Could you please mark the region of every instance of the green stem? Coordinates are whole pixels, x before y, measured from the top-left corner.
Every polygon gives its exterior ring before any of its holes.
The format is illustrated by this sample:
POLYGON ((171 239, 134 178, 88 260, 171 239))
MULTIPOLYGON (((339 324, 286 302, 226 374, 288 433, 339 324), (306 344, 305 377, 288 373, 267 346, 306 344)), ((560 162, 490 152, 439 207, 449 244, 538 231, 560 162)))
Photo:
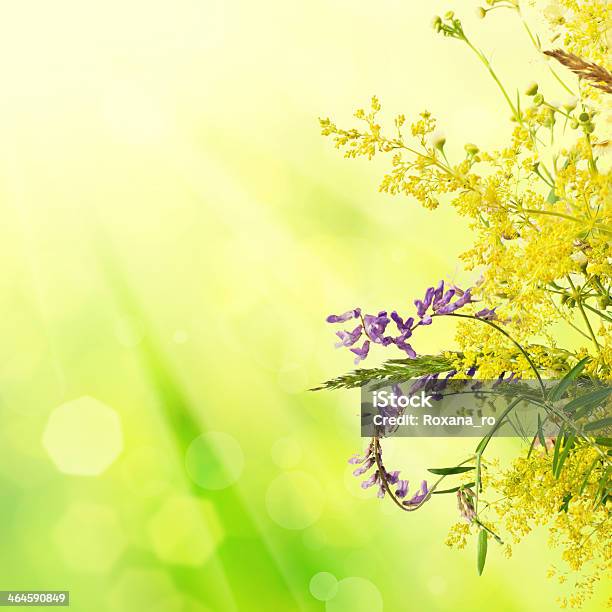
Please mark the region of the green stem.
POLYGON ((510 98, 503 85, 484 54, 475 47, 464 34, 463 39, 468 46, 477 56, 484 65, 498 86, 512 111, 513 115, 518 121, 522 123, 522 118, 510 98))
POLYGON ((567 279, 574 293, 574 296, 576 300, 576 303, 581 313, 586 325, 592 340, 596 347, 599 354, 601 354, 601 349, 597 339, 587 315, 584 309, 582 302, 582 297, 580 293, 576 288, 570 276, 568 274, 567 279))
POLYGON ((602 312, 599 310, 592 307, 585 302, 583 306, 599 316, 605 320, 612 322, 612 317, 608 316, 607 314, 602 312))
MULTIPOLYGON (((432 486, 429 490, 427 495, 419 504, 412 506, 405 506, 396 496, 393 492, 386 478, 384 466, 382 464, 380 457, 381 446, 380 445, 380 439, 377 437, 373 437, 371 441, 374 445, 374 455, 376 464, 384 490, 390 496, 392 500, 398 507, 404 511, 410 512, 418 510, 424 503, 428 501, 433 493, 444 479, 446 475, 441 476, 432 486)), ((459 463, 456 467, 461 466, 471 461, 474 457, 470 457, 459 463)))

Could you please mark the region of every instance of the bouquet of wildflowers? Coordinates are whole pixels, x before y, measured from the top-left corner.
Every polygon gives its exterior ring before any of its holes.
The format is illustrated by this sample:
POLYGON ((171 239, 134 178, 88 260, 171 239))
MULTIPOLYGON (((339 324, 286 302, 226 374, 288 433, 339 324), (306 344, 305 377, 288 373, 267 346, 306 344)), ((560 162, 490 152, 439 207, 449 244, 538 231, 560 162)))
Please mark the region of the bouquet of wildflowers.
POLYGON ((486 433, 467 458, 450 467, 428 470, 439 477, 434 483, 423 479, 416 488, 383 462, 383 432, 372 436, 364 452, 350 459, 363 488, 376 487, 379 497, 388 499, 404 512, 414 512, 436 499, 456 498, 458 522, 450 528, 447 544, 463 548, 471 536, 475 540, 478 573, 483 573, 489 543, 499 543, 506 554, 537 525, 548 526, 551 544, 562 548, 563 567, 549 570, 561 582, 573 580, 573 594, 559 599, 562 606, 579 607, 610 569, 612 524, 610 520, 612 446, 610 413, 612 368, 612 180, 607 156, 612 90, 611 60, 608 45, 611 16, 607 0, 560 0, 543 10, 550 32, 539 34, 524 19, 519 0, 490 0, 476 11, 483 19, 490 11, 509 10, 524 24, 526 43, 545 56, 565 101, 556 103, 535 82, 513 95, 453 11, 433 20, 433 30, 475 54, 495 82, 513 123, 512 137, 497 150, 487 151, 467 142, 461 159, 449 159, 434 117, 426 110, 411 122, 399 114, 390 133, 379 125, 380 101, 374 96, 369 108, 356 111, 357 127, 341 128, 328 118, 320 121, 323 135, 331 138, 347 158, 389 156, 390 168, 380 183, 380 191, 412 197, 431 210, 445 203, 470 220, 474 245, 461 256, 465 269, 475 275, 471 288, 438 282, 415 299, 412 311, 365 313, 358 307, 326 318, 336 328, 337 347, 348 350, 358 365, 378 350, 396 353, 379 367, 357 369, 323 384, 326 389, 361 387, 374 381, 397 384, 417 378, 418 385, 441 388, 451 379, 529 381, 535 391, 511 401, 499 421, 507 417, 521 400, 534 404, 557 426, 556 434, 549 438, 541 425, 509 467, 502 469, 487 451, 496 426, 486 433), (442 316, 456 319, 458 349, 431 356, 418 353, 418 338, 442 316), (583 337, 583 346, 574 351, 559 345, 559 325, 568 325, 583 337), (600 382, 594 390, 585 383, 600 382))

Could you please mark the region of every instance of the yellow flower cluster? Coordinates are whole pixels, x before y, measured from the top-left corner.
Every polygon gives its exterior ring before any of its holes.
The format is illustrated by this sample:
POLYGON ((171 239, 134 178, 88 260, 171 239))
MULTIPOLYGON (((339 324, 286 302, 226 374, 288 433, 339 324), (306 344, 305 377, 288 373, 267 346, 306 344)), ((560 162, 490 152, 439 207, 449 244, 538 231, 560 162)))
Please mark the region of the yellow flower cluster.
POLYGON ((491 505, 498 517, 498 527, 507 533, 517 543, 537 526, 546 525, 549 530, 550 545, 563 547, 562 558, 566 565, 566 569, 553 568, 549 575, 555 575, 561 583, 574 576, 572 593, 560 603, 579 608, 592 593, 593 587, 597 581, 607 576, 612 558, 612 523, 606 504, 598 502, 602 495, 598 491, 603 470, 597 452, 589 445, 581 445, 569 454, 565 465, 559 476, 555 477, 551 468, 553 453, 542 450, 518 458, 508 470, 504 471, 493 481, 492 486, 502 497, 498 503, 491 505))
MULTIPOLYGON (((588 351, 595 358, 589 369, 601 378, 612 377, 610 336, 595 337, 593 318, 609 322, 610 290, 612 283, 612 174, 596 151, 599 112, 586 101, 560 107, 547 101, 537 88, 529 93, 531 104, 514 107, 516 126, 506 147, 488 153, 469 143, 465 145, 465 158, 450 162, 444 150, 445 139, 436 133, 436 120, 424 111, 410 127, 410 136, 404 133, 405 116, 395 118, 393 134, 387 135, 376 118, 382 107, 375 96, 368 111, 361 109, 355 115, 365 127, 343 130, 329 119, 321 119, 322 134, 333 137, 336 147, 344 150, 347 157, 372 157, 378 153, 392 153, 391 170, 383 176, 380 191, 411 196, 427 208, 435 209, 444 198, 462 215, 470 218, 475 237, 473 247, 462 255, 466 269, 481 275, 474 293, 487 307, 495 307, 508 332, 518 341, 532 343, 544 339, 554 346, 549 326, 562 320, 580 332, 590 343, 588 351), (548 144, 562 135, 567 142, 570 127, 578 131, 573 143, 556 149, 548 144)), ((472 322, 462 325, 457 338, 468 357, 459 367, 479 366, 481 374, 512 370, 524 376, 531 376, 529 364, 522 363, 511 341, 472 322)), ((572 20, 563 22, 575 41, 579 40, 575 25, 579 13, 572 12, 572 20)), ((568 369, 567 354, 558 369, 568 369)), ((592 15, 597 2, 585 14, 592 15)))
POLYGON ((584 59, 592 61, 609 68, 612 63, 608 50, 612 15, 610 4, 607 0, 556 0, 552 3, 548 2, 544 10, 544 15, 555 35, 555 42, 559 41, 565 50, 576 54, 584 59))

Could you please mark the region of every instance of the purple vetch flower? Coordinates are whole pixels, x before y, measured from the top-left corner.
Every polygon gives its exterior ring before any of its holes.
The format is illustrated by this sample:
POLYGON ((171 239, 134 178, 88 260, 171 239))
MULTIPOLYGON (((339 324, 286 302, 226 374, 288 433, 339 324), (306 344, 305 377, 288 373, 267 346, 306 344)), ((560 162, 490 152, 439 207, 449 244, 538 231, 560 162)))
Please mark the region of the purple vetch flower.
POLYGON ((378 482, 379 476, 378 470, 366 480, 361 483, 361 488, 366 489, 371 487, 378 482))
POLYGON ((396 338, 394 341, 397 347, 406 352, 407 356, 411 359, 415 359, 417 355, 411 345, 405 342, 405 339, 411 335, 408 331, 406 334, 403 334, 396 338))
POLYGON ((492 309, 485 308, 475 313, 475 317, 485 320, 492 321, 497 319, 497 315, 495 311, 496 307, 492 309))
POLYGON ((472 366, 467 370, 466 374, 467 376, 472 377, 474 376, 477 370, 477 368, 476 366, 472 366))
POLYGON ((400 317, 396 311, 391 312, 391 319, 395 322, 398 329, 402 335, 408 334, 404 338, 410 337, 414 323, 414 318, 412 317, 407 318, 405 321, 400 317))
POLYGON ((471 488, 460 488, 457 492, 457 506, 460 514, 470 525, 476 517, 476 514, 473 500, 475 495, 471 488))
POLYGON ((409 481, 407 480, 399 480, 397 484, 397 488, 395 493, 396 497, 400 498, 401 499, 405 497, 408 491, 408 487, 409 481))
MULTIPOLYGON (((464 290, 454 285, 446 288, 443 279, 436 286, 428 287, 422 300, 415 300, 416 312, 417 317, 408 317, 404 320, 395 310, 387 317, 387 311, 381 311, 376 314, 362 314, 361 310, 357 308, 338 315, 329 315, 326 320, 331 323, 345 322, 356 318, 361 320, 361 324, 351 331, 345 330, 335 332, 340 341, 336 343, 336 347, 347 347, 356 355, 355 364, 357 364, 368 356, 371 343, 386 346, 393 344, 405 353, 408 358, 414 359, 418 356, 411 344, 407 342, 417 327, 431 325, 435 316, 450 315, 466 305, 474 302, 470 288, 464 290), (392 320, 399 331, 398 335, 385 335, 388 325, 392 320), (356 344, 364 333, 368 337, 360 348, 356 344)), ((495 309, 484 309, 474 315, 485 320, 493 320, 496 316, 495 309)))
POLYGON ((368 447, 364 456, 355 455, 348 460, 350 464, 363 464, 352 472, 356 476, 360 476, 365 473, 373 467, 375 467, 374 471, 366 480, 361 483, 362 489, 367 489, 378 484, 378 488, 377 497, 384 498, 386 492, 386 488, 381 475, 381 470, 384 475, 384 480, 389 487, 393 486, 397 486, 396 496, 403 498, 407 494, 408 481, 399 478, 401 472, 397 471, 388 472, 382 462, 382 450, 372 441, 368 447), (375 456, 377 451, 378 457, 375 456))
POLYGON ((414 383, 411 386, 409 390, 409 395, 413 395, 418 391, 425 388, 427 384, 431 379, 433 375, 427 374, 416 379, 414 383))
POLYGON ((433 303, 432 308, 434 311, 438 311, 438 309, 444 306, 448 305, 453 296, 456 294, 456 290, 452 288, 447 290, 441 298, 437 300, 433 303))
POLYGON ((358 325, 354 330, 350 332, 344 331, 339 331, 335 334, 340 338, 340 342, 336 343, 336 348, 343 347, 349 347, 353 345, 361 337, 363 328, 362 325, 358 325))
POLYGON ((326 322, 331 323, 336 323, 345 322, 351 319, 359 318, 361 314, 361 308, 355 308, 357 309, 349 310, 342 314, 338 315, 330 315, 326 318, 326 322))
POLYGON ((416 506, 420 504, 427 499, 429 495, 429 491, 427 481, 423 480, 421 484, 420 491, 414 494, 412 498, 403 502, 404 505, 409 506, 416 506))
POLYGON ((348 461, 349 464, 358 464, 363 463, 371 456, 372 450, 372 446, 371 443, 363 456, 361 456, 358 454, 353 455, 348 461))
POLYGON ((358 363, 366 358, 369 352, 370 345, 370 341, 366 340, 361 348, 351 348, 350 351, 354 353, 357 357, 355 358, 354 362, 357 366, 358 363))
POLYGON ((390 320, 387 316, 386 311, 380 311, 377 316, 371 315, 365 315, 364 320, 364 325, 365 331, 371 341, 382 344, 386 341, 388 346, 392 339, 386 340, 383 335, 390 320))
POLYGON ((353 472, 353 476, 359 476, 365 473, 372 467, 375 462, 374 458, 373 457, 369 457, 364 461, 360 467, 356 468, 353 472))
POLYGON ((441 299, 444 291, 444 281, 440 280, 437 286, 433 291, 433 300, 436 301, 441 299))

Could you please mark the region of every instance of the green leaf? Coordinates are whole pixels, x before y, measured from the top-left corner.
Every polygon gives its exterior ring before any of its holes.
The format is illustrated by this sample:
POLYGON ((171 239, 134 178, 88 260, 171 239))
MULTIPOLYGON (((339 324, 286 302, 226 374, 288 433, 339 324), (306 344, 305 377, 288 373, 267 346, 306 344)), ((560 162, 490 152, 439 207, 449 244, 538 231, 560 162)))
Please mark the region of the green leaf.
POLYGON ((541 419, 539 414, 539 412, 537 416, 538 422, 537 437, 542 447, 545 449, 546 453, 548 453, 548 451, 545 438, 543 432, 541 419))
POLYGON ((487 547, 488 535, 486 530, 481 529, 478 536, 477 555, 477 562, 478 576, 482 575, 485 564, 487 552, 487 547))
POLYGON ((592 463, 586 473, 580 489, 579 491, 579 495, 582 495, 588 483, 591 474, 594 469, 601 459, 598 456, 592 463))
POLYGON ((547 198, 547 202, 553 204, 560 199, 555 194, 554 188, 550 190, 550 191, 547 198))
POLYGON ((612 388, 603 388, 588 393, 576 398, 568 403, 564 408, 565 412, 574 413, 575 418, 580 418, 586 415, 595 407, 606 399, 608 395, 612 392, 612 388))
POLYGON ((559 512, 563 512, 567 513, 569 509, 569 503, 571 500, 573 496, 570 492, 564 496, 562 505, 560 506, 559 511, 559 512))
POLYGON ((595 440, 596 443, 602 446, 605 446, 612 447, 612 438, 606 437, 596 437, 595 440))
POLYGON ((592 431, 606 427, 611 426, 612 424, 612 417, 608 417, 595 421, 589 423, 584 426, 584 431, 592 431))
POLYGON ((474 487, 475 483, 476 482, 471 482, 466 484, 455 487, 452 488, 439 491, 434 491, 433 494, 447 494, 454 493, 458 491, 462 488, 474 487))
POLYGON ((311 391, 358 388, 364 386, 369 383, 377 381, 388 384, 398 383, 425 375, 445 372, 452 369, 452 360, 442 355, 423 355, 413 359, 393 359, 386 362, 377 368, 368 369, 364 368, 358 369, 325 382, 311 391))
POLYGON ((567 439, 564 444, 563 451, 558 455, 558 459, 555 466, 553 461, 553 474, 556 479, 558 479, 560 475, 565 461, 570 451, 574 445, 575 439, 575 435, 571 434, 567 439))
POLYGON ((474 469, 474 466, 454 466, 456 467, 440 468, 434 468, 428 469, 429 472, 438 475, 452 475, 464 473, 474 469))
POLYGON ((556 474, 557 465, 559 458, 563 441, 564 435, 564 430, 562 425, 556 438, 553 455, 552 463, 552 467, 553 475, 556 474))
POLYGON ((563 378, 549 393, 548 399, 553 402, 561 399, 573 381, 584 369, 589 359, 587 356, 575 365, 563 378))

